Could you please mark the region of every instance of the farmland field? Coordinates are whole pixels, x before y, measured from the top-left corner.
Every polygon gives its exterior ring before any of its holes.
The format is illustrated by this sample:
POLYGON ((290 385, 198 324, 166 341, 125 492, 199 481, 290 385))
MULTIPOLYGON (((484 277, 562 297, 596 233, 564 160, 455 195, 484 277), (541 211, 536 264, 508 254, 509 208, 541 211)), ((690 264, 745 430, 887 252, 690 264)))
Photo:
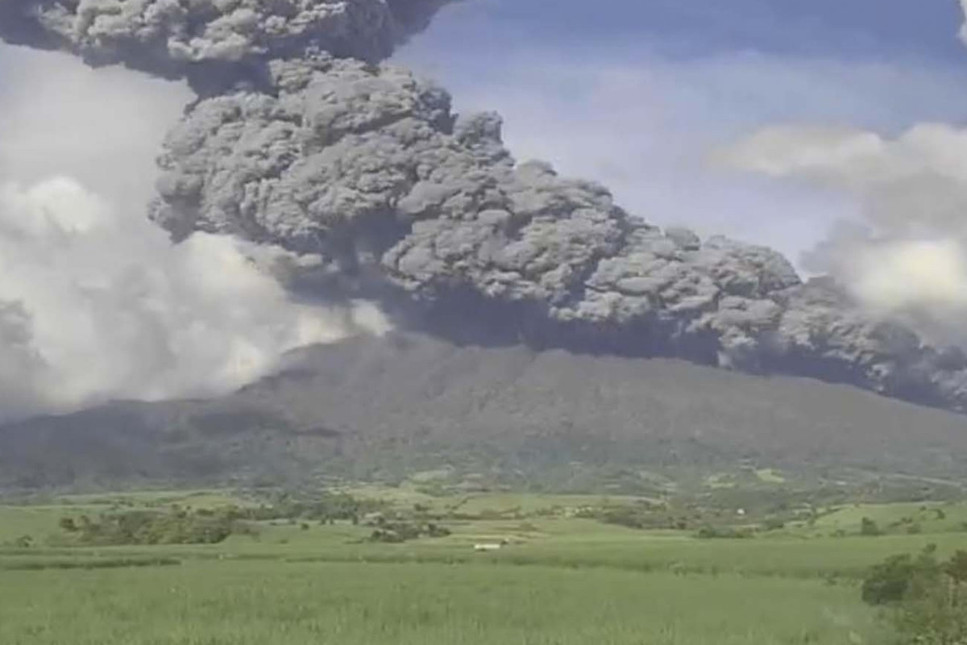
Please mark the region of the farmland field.
POLYGON ((768 578, 678 576, 667 573, 645 575, 613 570, 572 570, 550 567, 497 567, 480 565, 239 562, 201 562, 175 567, 81 571, 6 572, 0 595, 0 643, 103 644, 179 643, 188 644, 344 643, 472 644, 493 643, 639 643, 712 644, 849 642, 849 636, 866 630, 870 618, 849 587, 826 587, 822 582, 768 578))
POLYGON ((450 535, 386 544, 366 540, 372 529, 362 523, 283 520, 262 522, 256 535, 234 535, 217 544, 91 546, 60 544, 58 522, 63 516, 172 505, 201 508, 250 503, 221 491, 59 498, 0 508, 0 605, 0 644, 174 645, 339 643, 502 644, 710 644, 882 643, 873 611, 860 601, 858 583, 868 567, 893 554, 915 552, 932 543, 945 553, 967 545, 967 534, 956 530, 964 505, 896 505, 834 508, 810 526, 792 525, 748 539, 698 539, 689 531, 631 529, 546 510, 605 503, 591 496, 476 495, 469 498, 426 498, 369 490, 400 506, 423 504, 424 509, 462 509, 461 519, 446 519, 450 535), (862 517, 876 516, 884 524, 912 516, 925 525, 921 533, 859 536, 854 529, 862 517), (505 542, 505 547, 493 553, 475 553, 477 542, 505 542))

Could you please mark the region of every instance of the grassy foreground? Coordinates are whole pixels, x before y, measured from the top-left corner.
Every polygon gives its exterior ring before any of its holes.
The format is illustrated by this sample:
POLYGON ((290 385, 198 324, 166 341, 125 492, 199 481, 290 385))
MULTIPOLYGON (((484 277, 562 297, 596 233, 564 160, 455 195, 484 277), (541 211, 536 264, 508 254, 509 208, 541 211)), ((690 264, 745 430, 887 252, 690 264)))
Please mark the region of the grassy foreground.
POLYGON ((641 574, 616 570, 569 570, 545 567, 503 567, 486 565, 216 562, 166 568, 71 571, 4 572, 0 589, 0 642, 10 645, 142 645, 167 643, 189 645, 338 644, 342 645, 403 644, 659 644, 704 645, 854 642, 869 630, 870 617, 850 587, 830 587, 819 581, 731 576, 682 576, 669 573, 641 574))

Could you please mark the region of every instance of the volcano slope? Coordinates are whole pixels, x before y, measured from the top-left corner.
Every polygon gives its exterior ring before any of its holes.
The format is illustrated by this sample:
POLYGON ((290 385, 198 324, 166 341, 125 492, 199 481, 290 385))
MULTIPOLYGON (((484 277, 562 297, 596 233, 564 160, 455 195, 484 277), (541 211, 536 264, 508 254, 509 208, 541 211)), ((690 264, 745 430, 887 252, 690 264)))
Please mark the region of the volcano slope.
POLYGON ((967 433, 963 416, 886 398, 854 387, 786 376, 756 377, 669 359, 637 359, 576 354, 561 350, 535 351, 519 346, 462 346, 421 335, 394 332, 382 338, 362 337, 304 351, 282 372, 220 400, 114 404, 66 416, 34 419, 0 428, 0 484, 5 488, 132 486, 151 483, 206 484, 296 483, 324 477, 396 481, 419 472, 449 466, 457 477, 472 476, 507 484, 593 489, 606 480, 638 478, 643 471, 659 476, 728 471, 742 464, 755 468, 774 468, 814 482, 855 471, 958 479, 967 475, 967 433))

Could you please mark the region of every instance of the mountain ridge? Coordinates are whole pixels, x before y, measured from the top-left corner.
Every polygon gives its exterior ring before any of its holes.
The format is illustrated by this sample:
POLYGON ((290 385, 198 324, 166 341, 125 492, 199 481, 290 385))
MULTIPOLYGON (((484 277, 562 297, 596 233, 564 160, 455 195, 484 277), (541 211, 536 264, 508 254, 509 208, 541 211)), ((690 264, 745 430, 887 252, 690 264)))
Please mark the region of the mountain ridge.
POLYGON ((967 423, 961 415, 894 400, 854 387, 789 376, 752 376, 665 358, 641 359, 576 354, 563 350, 537 351, 520 346, 459 345, 417 334, 393 332, 382 338, 362 337, 299 351, 281 372, 219 399, 148 403, 120 402, 68 415, 36 418, 0 427, 0 488, 15 489, 114 485, 250 483, 262 480, 308 481, 317 478, 400 480, 419 472, 449 466, 459 473, 519 484, 561 477, 568 469, 631 473, 715 472, 749 464, 780 469, 816 480, 849 470, 962 480, 967 474, 967 423))

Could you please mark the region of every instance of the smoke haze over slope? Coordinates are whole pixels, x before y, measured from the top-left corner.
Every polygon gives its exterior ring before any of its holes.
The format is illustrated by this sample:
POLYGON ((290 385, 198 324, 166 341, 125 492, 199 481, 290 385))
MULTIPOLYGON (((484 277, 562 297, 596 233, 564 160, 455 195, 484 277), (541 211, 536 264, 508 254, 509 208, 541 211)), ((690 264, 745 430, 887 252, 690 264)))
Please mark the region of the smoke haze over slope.
POLYGON ((339 2, 284 2, 271 6, 238 0, 226 3, 116 2, 16 1, 0 12, 0 35, 14 42, 75 52, 94 65, 118 63, 167 78, 186 79, 199 97, 165 139, 153 218, 187 247, 228 235, 302 256, 289 270, 312 277, 326 298, 386 298, 439 318, 438 329, 476 319, 532 344, 609 351, 637 356, 674 355, 744 370, 770 370, 854 383, 886 394, 960 410, 967 409, 967 358, 962 351, 930 347, 909 328, 887 320, 886 312, 867 308, 867 299, 826 279, 803 284, 787 260, 771 250, 716 237, 703 242, 687 230, 661 231, 627 214, 595 183, 559 178, 546 163, 516 164, 501 142, 500 118, 492 114, 455 116, 446 91, 393 67, 373 64, 391 53, 393 45, 424 26, 440 1, 350 0, 339 2))

